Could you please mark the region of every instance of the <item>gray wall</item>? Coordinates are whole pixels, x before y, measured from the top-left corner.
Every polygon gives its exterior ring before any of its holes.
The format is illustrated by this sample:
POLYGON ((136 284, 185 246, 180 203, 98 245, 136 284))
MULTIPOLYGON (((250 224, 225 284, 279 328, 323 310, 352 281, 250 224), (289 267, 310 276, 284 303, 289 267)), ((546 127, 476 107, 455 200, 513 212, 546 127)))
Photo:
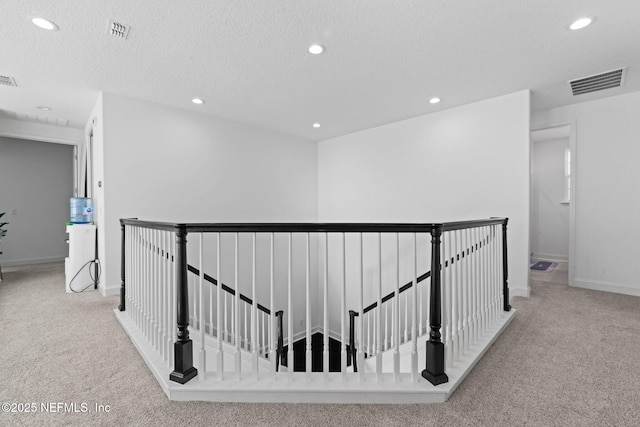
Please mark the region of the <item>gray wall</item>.
POLYGON ((19 139, 0 137, 0 212, 7 212, 3 219, 10 223, 6 227, 8 231, 7 235, 0 243, 0 249, 3 253, 0 260, 3 266, 46 262, 63 260, 67 255, 65 224, 69 219, 69 198, 73 196, 73 146, 67 145, 19 139))

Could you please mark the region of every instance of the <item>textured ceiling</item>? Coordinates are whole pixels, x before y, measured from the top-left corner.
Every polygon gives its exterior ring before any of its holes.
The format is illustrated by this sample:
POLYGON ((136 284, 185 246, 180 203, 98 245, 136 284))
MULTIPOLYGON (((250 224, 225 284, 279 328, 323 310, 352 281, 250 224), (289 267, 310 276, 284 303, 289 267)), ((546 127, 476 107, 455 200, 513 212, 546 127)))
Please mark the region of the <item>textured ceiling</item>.
POLYGON ((19 87, 0 86, 0 108, 17 117, 32 117, 83 128, 100 90, 234 120, 315 140, 319 140, 524 89, 532 89, 533 110, 542 109, 640 90, 640 23, 640 0, 294 0, 193 1, 157 0, 68 0, 64 1, 0 0, 0 75, 14 77, 19 87), (625 87, 572 97, 566 81, 627 65, 625 87), (109 19, 131 26, 128 40, 120 40, 106 33, 109 19), (571 21, 586 14, 597 18, 594 24, 581 31, 566 30, 571 21), (60 26, 57 32, 44 31, 30 23, 34 16, 46 17, 60 26), (309 55, 307 46, 319 42, 327 47, 323 55, 309 55), (207 100, 201 107, 189 102, 195 96, 207 100), (436 95, 444 100, 433 106, 427 100, 436 95), (35 109, 42 104, 53 108, 49 113, 35 109), (316 121, 323 125, 317 130, 310 125, 316 121))

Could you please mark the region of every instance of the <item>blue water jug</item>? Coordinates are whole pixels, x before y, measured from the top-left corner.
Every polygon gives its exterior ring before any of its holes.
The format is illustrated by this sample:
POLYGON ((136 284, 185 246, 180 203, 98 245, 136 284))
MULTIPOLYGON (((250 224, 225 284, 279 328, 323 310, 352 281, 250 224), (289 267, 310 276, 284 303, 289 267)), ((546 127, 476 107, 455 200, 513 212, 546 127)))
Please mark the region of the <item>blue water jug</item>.
POLYGON ((93 207, 91 198, 73 197, 70 200, 70 222, 77 224, 85 224, 93 222, 93 207))

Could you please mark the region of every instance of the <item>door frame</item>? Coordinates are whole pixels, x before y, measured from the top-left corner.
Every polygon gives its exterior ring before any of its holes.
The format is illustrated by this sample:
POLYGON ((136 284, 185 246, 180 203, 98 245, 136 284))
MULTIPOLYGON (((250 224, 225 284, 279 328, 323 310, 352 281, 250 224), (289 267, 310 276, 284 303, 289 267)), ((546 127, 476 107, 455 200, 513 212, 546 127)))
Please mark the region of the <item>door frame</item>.
MULTIPOLYGON (((571 155, 570 194, 569 213, 569 249, 568 272, 568 282, 569 286, 574 286, 575 274, 575 252, 576 230, 576 187, 578 170, 577 165, 578 152, 577 147, 577 120, 544 124, 531 128, 530 132, 568 126, 569 128, 569 144, 571 155)), ((533 159, 533 145, 534 143, 530 137, 530 171, 533 171, 532 165, 533 159)), ((533 179, 531 176, 530 183, 530 206, 532 206, 533 190, 533 179)), ((529 225, 531 235, 531 222, 529 225)), ((532 253, 530 247, 529 253, 532 253)))

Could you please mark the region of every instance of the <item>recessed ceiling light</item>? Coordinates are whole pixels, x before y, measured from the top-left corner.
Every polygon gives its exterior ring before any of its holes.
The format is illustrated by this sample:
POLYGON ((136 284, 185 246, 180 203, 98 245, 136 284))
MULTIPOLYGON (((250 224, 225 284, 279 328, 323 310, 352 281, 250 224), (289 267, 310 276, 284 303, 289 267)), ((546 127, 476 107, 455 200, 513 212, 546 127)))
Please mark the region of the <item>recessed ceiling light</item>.
POLYGON ((576 30, 584 28, 591 24, 594 20, 594 18, 590 17, 584 17, 574 21, 569 27, 570 30, 576 30))
POLYGON ((52 109, 52 108, 45 106, 37 106, 36 108, 43 111, 51 111, 52 109))
POLYGON ((192 101, 192 103, 197 104, 199 105, 204 104, 204 100, 200 98, 193 98, 192 101))
POLYGON ((324 52, 325 48, 323 45, 317 44, 312 44, 308 49, 309 53, 316 55, 320 54, 324 52))
POLYGON ((436 104, 440 102, 442 100, 438 97, 433 97, 428 101, 432 104, 436 104))
POLYGON ((320 123, 314 123, 312 126, 315 128, 319 128, 321 127, 320 123))
POLYGON ((42 18, 37 17, 32 19, 32 22, 37 26, 43 29, 48 30, 57 30, 58 26, 54 23, 53 22, 43 18, 42 18))

